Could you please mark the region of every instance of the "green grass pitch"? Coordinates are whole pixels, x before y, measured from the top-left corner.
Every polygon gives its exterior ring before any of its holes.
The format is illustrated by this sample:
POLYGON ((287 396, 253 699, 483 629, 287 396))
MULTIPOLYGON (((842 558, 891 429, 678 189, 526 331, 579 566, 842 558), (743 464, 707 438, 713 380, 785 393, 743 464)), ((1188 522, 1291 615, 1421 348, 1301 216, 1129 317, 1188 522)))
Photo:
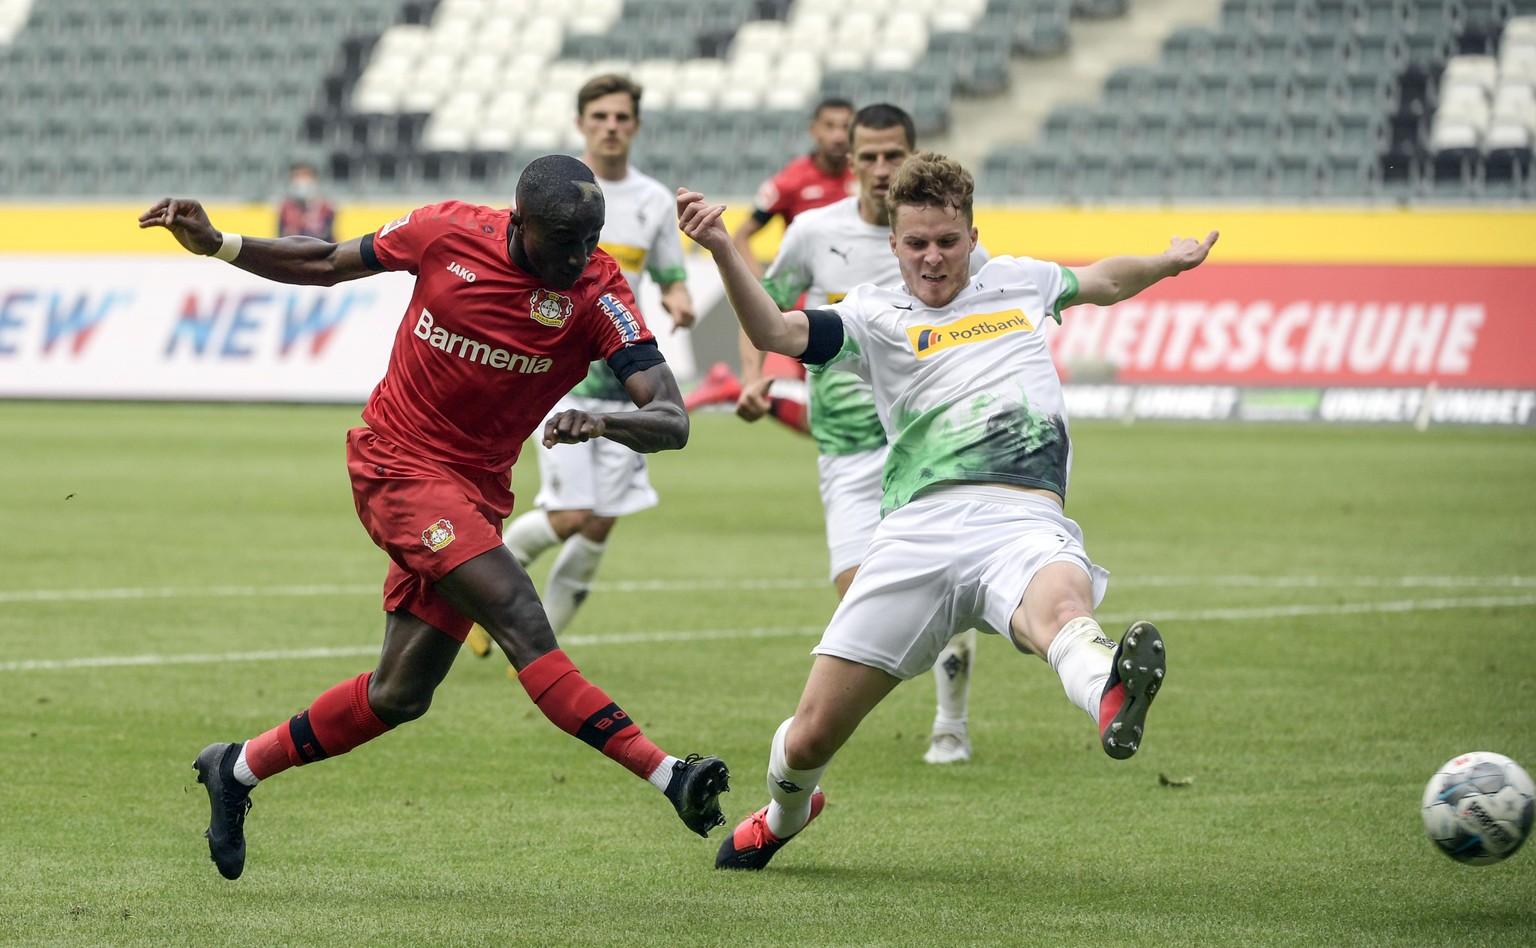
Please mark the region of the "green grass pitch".
MULTIPOLYGON (((0 403, 0 523, 0 944, 35 945, 1438 945, 1536 944, 1536 844, 1495 867, 1463 867, 1438 854, 1422 835, 1418 798, 1431 772, 1459 751, 1495 750, 1536 770, 1536 433, 1488 429, 1078 424, 1070 512, 1084 527, 1090 554, 1115 574, 1099 615, 1114 633, 1136 616, 1159 622, 1171 664, 1141 754, 1113 763, 1046 665, 984 635, 972 692, 973 762, 947 769, 921 764, 934 693, 926 677, 904 685, 876 710, 827 772, 828 811, 761 875, 716 873, 715 846, 688 833, 655 791, 544 721, 496 661, 461 658, 426 717, 344 757, 284 774, 255 791, 245 877, 227 883, 206 857, 206 798, 189 765, 205 743, 249 737, 301 709, 325 687, 370 667, 380 639, 382 558, 354 519, 341 447, 356 407, 0 403)), ((798 699, 817 633, 832 610, 811 444, 771 425, 747 426, 722 413, 697 417, 690 447, 652 460, 661 506, 619 523, 592 597, 564 640, 575 661, 672 753, 718 753, 735 773, 724 807, 732 824, 763 803, 767 740, 798 699)), ((519 496, 531 502, 538 475, 531 456, 517 474, 519 496)))

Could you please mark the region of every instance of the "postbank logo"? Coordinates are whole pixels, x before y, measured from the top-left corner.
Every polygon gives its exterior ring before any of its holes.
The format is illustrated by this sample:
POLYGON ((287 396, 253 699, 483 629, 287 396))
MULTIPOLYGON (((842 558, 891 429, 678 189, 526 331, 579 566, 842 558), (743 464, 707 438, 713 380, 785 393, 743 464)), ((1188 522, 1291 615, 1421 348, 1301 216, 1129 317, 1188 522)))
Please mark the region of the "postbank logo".
POLYGON ((543 325, 559 328, 571 314, 573 307, 571 299, 561 294, 542 288, 532 294, 530 308, 530 317, 543 325))
POLYGON ((434 552, 440 551, 453 542, 456 537, 453 526, 450 521, 445 518, 437 521, 424 530, 421 535, 424 544, 434 552))
POLYGON ((923 359, 943 350, 993 339, 1015 332, 1031 332, 1035 327, 1020 309, 1014 309, 1001 312, 975 315, 943 326, 914 326, 907 329, 910 344, 917 358, 923 359))

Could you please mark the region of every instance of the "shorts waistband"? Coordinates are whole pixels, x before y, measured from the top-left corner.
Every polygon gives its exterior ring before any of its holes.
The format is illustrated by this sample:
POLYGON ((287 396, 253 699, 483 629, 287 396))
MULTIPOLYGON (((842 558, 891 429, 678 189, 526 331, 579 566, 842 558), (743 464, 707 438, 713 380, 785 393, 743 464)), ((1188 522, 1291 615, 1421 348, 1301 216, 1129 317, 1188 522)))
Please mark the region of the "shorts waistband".
POLYGON ((945 502, 967 501, 1022 506, 1048 510, 1060 515, 1063 508, 1050 498, 1029 492, 979 484, 956 484, 936 487, 924 492, 910 504, 916 504, 930 501, 945 502))

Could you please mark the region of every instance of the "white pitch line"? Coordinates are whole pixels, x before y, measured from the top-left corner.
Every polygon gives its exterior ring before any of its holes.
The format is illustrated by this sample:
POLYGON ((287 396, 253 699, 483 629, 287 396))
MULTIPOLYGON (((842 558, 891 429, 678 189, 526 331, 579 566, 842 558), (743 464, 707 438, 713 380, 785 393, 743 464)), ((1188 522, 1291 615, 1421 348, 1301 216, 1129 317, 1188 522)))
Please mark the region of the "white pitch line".
MULTIPOLYGON (((317 584, 264 586, 222 585, 195 587, 145 587, 0 591, 0 605, 19 603, 46 603, 194 598, 282 598, 377 595, 382 585, 374 584, 317 584)), ((1115 577, 1112 581, 1117 588, 1209 586, 1247 588, 1536 588, 1536 577, 1518 576, 1466 577, 1405 576, 1399 577, 1255 576, 1115 577)), ((670 580, 595 582, 595 592, 644 593, 825 589, 831 584, 819 579, 792 579, 770 580, 739 579, 735 580, 670 580)))
MULTIPOLYGON (((1519 608, 1536 606, 1536 595, 1529 596, 1453 598, 1365 603, 1301 604, 1286 606, 1212 609, 1183 612, 1158 612, 1154 618, 1160 623, 1247 620, 1378 613, 1395 613, 1454 609, 1519 608)), ((378 654, 378 646, 259 651, 212 654, 146 655, 0 662, 0 672, 34 671, 108 667, 212 664, 316 658, 372 656, 378 654)), ((564 644, 586 646, 757 639, 819 635, 821 626, 799 626, 566 636, 564 644)), ((1098 617, 1102 623, 1115 626, 1144 616, 1109 612, 1098 617)))

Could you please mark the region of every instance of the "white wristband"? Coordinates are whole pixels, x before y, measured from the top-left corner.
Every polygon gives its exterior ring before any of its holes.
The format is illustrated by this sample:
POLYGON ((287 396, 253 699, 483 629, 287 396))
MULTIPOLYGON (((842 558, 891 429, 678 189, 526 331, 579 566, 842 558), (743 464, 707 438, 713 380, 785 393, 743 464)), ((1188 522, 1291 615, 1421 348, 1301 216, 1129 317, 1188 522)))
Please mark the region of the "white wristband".
POLYGON ((220 248, 212 255, 217 259, 227 262, 234 261, 242 249, 243 239, 239 233, 223 232, 220 248))

